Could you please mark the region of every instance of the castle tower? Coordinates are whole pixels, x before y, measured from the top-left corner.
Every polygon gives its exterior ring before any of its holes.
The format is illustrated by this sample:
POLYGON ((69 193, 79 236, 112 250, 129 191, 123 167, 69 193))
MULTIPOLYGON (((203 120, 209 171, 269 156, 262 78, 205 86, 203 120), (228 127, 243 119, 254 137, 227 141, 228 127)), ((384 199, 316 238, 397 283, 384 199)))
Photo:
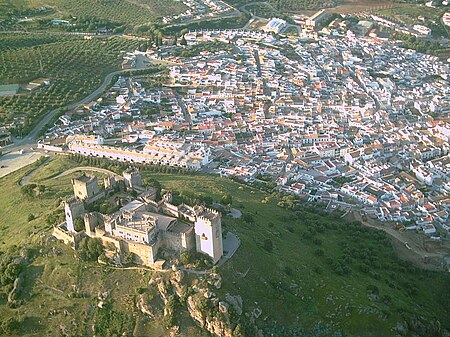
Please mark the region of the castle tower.
POLYGON ((72 183, 75 197, 81 200, 85 200, 93 197, 100 193, 97 177, 95 176, 88 176, 84 174, 79 177, 72 179, 72 183))
POLYGON ((118 183, 113 175, 108 175, 110 176, 105 177, 103 181, 104 181, 104 188, 108 190, 109 189, 115 189, 118 185, 118 183))
POLYGON ((221 223, 221 217, 220 213, 214 210, 202 207, 196 209, 197 213, 196 221, 194 225, 195 229, 196 247, 197 252, 203 253, 211 257, 215 264, 219 261, 223 254, 222 230, 221 223))
POLYGON ((142 187, 142 179, 140 174, 139 171, 130 169, 123 172, 123 176, 125 180, 125 183, 127 188, 131 188, 142 187))
POLYGON ((95 228, 99 226, 101 220, 98 213, 86 213, 85 215, 84 213, 85 232, 87 235, 92 237, 95 232, 95 228))
POLYGON ((68 231, 71 232, 75 232, 74 223, 75 219, 82 216, 85 212, 85 210, 83 202, 73 197, 71 197, 66 201, 64 206, 66 219, 66 226, 68 231))

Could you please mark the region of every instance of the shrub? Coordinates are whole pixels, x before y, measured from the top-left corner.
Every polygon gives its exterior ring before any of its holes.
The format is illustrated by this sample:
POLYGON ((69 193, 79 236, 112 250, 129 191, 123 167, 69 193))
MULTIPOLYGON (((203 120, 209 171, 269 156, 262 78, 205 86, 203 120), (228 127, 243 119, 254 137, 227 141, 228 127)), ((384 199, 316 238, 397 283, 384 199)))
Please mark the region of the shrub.
POLYGON ((15 317, 9 317, 1 322, 1 329, 4 333, 9 335, 18 330, 20 326, 22 320, 14 318, 15 317))
POLYGON ((78 256, 84 261, 96 261, 103 251, 103 247, 100 239, 96 238, 92 238, 84 237, 80 242, 78 249, 78 256))
POLYGON ((268 238, 266 238, 263 242, 263 249, 270 253, 273 251, 273 245, 272 241, 268 238))
POLYGON ((324 256, 324 251, 321 249, 316 249, 314 252, 315 255, 318 256, 324 256))
POLYGON ((76 232, 82 231, 85 227, 84 220, 80 217, 78 217, 74 219, 74 228, 76 232))

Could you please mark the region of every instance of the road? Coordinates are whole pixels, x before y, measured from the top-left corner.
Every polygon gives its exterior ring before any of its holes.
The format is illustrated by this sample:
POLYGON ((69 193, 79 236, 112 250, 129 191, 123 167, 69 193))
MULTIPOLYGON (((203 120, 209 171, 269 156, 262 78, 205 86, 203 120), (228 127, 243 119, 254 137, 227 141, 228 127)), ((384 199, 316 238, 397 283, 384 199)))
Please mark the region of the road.
POLYGON ((41 157, 41 153, 30 152, 30 148, 35 147, 36 142, 41 132, 46 126, 50 122, 54 119, 58 112, 62 109, 73 110, 80 106, 88 103, 94 100, 100 96, 110 83, 114 76, 134 70, 140 70, 140 68, 115 71, 107 74, 99 87, 86 97, 62 107, 49 111, 35 126, 27 136, 21 139, 14 139, 14 143, 10 145, 2 147, 2 151, 4 155, 0 157, 0 164, 5 167, 0 168, 0 177, 4 176, 32 163, 41 157))
POLYGON ((109 170, 101 168, 96 167, 84 166, 80 166, 82 167, 78 167, 67 170, 56 176, 53 178, 57 178, 68 175, 75 172, 82 171, 89 171, 102 173, 107 175, 118 176, 117 174, 109 170))
POLYGON ((133 69, 128 69, 116 71, 110 73, 106 75, 101 85, 97 89, 87 96, 75 102, 69 104, 65 106, 49 111, 35 126, 29 134, 25 137, 21 139, 15 139, 13 144, 3 147, 2 150, 4 152, 14 152, 22 150, 26 150, 33 146, 38 138, 40 133, 44 128, 56 115, 60 109, 73 110, 80 106, 88 103, 98 98, 102 94, 113 78, 114 76, 119 75, 123 73, 127 73, 134 70, 139 70, 145 68, 135 68, 133 69))
POLYGON ((429 264, 425 261, 428 259, 434 259, 440 262, 449 253, 443 253, 429 252, 422 247, 417 240, 407 239, 405 233, 400 232, 392 227, 388 224, 366 221, 362 219, 358 212, 354 211, 350 217, 350 219, 359 221, 365 226, 383 231, 396 241, 399 245, 396 245, 398 252, 400 258, 407 260, 424 269, 437 270, 441 270, 441 266, 434 264, 429 264))

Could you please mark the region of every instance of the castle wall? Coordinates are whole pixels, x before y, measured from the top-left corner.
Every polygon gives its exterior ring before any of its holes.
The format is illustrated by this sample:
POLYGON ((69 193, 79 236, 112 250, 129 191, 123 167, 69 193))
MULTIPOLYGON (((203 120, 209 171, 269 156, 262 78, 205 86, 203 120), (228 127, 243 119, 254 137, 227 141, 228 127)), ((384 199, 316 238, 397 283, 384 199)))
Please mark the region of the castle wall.
POLYGON ((164 212, 169 214, 175 217, 178 217, 179 215, 178 207, 168 202, 164 202, 163 206, 163 210, 164 212))
POLYGON ((185 251, 189 251, 195 249, 195 235, 194 230, 193 228, 188 231, 189 232, 183 233, 181 235, 181 244, 185 251))
POLYGON ((62 225, 54 227, 52 235, 57 239, 62 241, 67 245, 74 249, 77 249, 83 233, 70 233, 64 230, 62 226, 66 224, 62 224, 62 225))
POLYGON ((94 196, 84 200, 88 204, 90 204, 105 197, 105 191, 100 191, 102 192, 99 192, 95 195, 94 196))
POLYGON ((78 179, 72 179, 72 183, 75 196, 80 199, 83 200, 94 197, 96 195, 100 192, 98 181, 96 177, 92 177, 92 181, 82 181, 78 179))
POLYGON ((89 213, 84 215, 85 231, 88 236, 92 236, 94 234, 95 228, 96 227, 99 225, 99 215, 95 213, 89 213))
POLYGON ((156 260, 156 257, 160 244, 159 240, 154 246, 143 245, 138 243, 126 241, 124 247, 124 252, 129 252, 135 254, 135 263, 150 266, 152 266, 156 260))

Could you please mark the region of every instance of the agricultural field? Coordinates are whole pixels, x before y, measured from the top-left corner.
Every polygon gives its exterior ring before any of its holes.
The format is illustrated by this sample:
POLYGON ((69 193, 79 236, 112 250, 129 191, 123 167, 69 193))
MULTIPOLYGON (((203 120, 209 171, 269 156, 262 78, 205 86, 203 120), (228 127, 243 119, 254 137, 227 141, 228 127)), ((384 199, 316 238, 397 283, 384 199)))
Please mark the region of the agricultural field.
MULTIPOLYGON (((347 336, 396 336, 392 328, 399 325, 421 336, 439 336, 439 327, 450 329, 449 313, 450 299, 447 291, 450 280, 448 274, 421 270, 397 258, 388 237, 382 232, 368 229, 357 223, 344 221, 339 214, 327 214, 318 207, 301 205, 296 206, 292 198, 266 194, 253 188, 217 176, 201 175, 181 175, 143 172, 145 178, 157 179, 164 188, 173 189, 176 198, 186 200, 203 200, 220 202, 225 197, 244 214, 239 220, 224 215, 223 230, 237 234, 241 240, 241 246, 234 257, 218 270, 224 280, 222 288, 217 290, 219 296, 226 293, 241 294, 245 313, 259 307, 263 313, 256 322, 270 336, 310 336, 328 336, 336 330, 347 336)), ((113 270, 76 259, 71 251, 62 244, 48 241, 52 221, 57 221, 61 214, 57 209, 60 201, 71 193, 70 180, 74 175, 57 177, 59 173, 76 166, 85 164, 61 157, 49 161, 30 175, 30 182, 46 186, 37 198, 24 198, 18 182, 40 164, 20 170, 0 180, 0 206, 3 211, 0 215, 0 252, 13 251, 18 246, 42 251, 27 269, 27 295, 19 298, 24 301, 18 309, 7 308, 4 297, 0 297, 0 317, 23 317, 24 323, 21 334, 26 335, 32 332, 38 337, 59 329, 61 324, 72 334, 82 334, 82 328, 93 324, 100 332, 105 322, 98 309, 92 307, 96 294, 111 287, 113 300, 109 315, 112 330, 127 331, 130 317, 139 335, 164 335, 163 327, 151 320, 142 321, 135 313, 136 288, 144 287, 152 276, 151 272, 132 270, 113 270), (80 297, 68 297, 74 284, 79 288, 80 297), (72 322, 78 320, 83 323, 78 326, 72 322), (15 206, 20 202, 20 210, 15 206)), ((186 329, 201 336, 191 321, 185 320, 186 329)), ((99 336, 115 335, 99 332, 99 336)))
POLYGON ((251 13, 252 15, 265 18, 280 17, 282 14, 269 4, 267 3, 256 3, 245 6, 245 10, 251 13))
POLYGON ((107 1, 99 0, 24 0, 17 1, 7 0, 0 0, 0 17, 7 17, 12 13, 30 13, 42 19, 42 14, 39 9, 44 8, 51 9, 47 16, 52 19, 65 19, 73 17, 88 17, 115 23, 119 25, 135 26, 152 22, 164 16, 183 12, 187 8, 182 3, 172 0, 111 0, 107 1))
POLYGON ((317 10, 326 8, 330 12, 344 14, 356 13, 371 10, 375 10, 387 8, 400 7, 406 4, 415 4, 418 2, 414 0, 331 0, 324 0, 320 1, 312 0, 273 0, 263 1, 241 0, 227 0, 226 2, 238 7, 244 6, 248 4, 254 4, 251 6, 259 6, 264 7, 267 2, 277 10, 283 13, 293 13, 310 15, 316 12, 317 10))
POLYGON ((70 35, 53 35, 10 33, 0 34, 0 84, 19 84, 23 87, 29 82, 41 78, 48 79, 50 84, 29 92, 23 89, 18 95, 0 97, 0 124, 23 123, 16 132, 27 133, 36 121, 48 111, 68 104, 88 95, 98 87, 106 74, 118 70, 124 53, 135 49, 139 42, 118 37, 106 38, 95 38, 91 40, 86 40, 82 37, 70 35))
POLYGON ((405 24, 410 26, 417 25, 425 25, 432 29, 431 34, 437 38, 441 37, 448 38, 450 37, 450 28, 444 25, 441 21, 442 16, 448 10, 444 7, 440 8, 432 8, 424 6, 409 5, 398 8, 392 8, 377 10, 375 12, 376 14, 398 23, 405 24))

